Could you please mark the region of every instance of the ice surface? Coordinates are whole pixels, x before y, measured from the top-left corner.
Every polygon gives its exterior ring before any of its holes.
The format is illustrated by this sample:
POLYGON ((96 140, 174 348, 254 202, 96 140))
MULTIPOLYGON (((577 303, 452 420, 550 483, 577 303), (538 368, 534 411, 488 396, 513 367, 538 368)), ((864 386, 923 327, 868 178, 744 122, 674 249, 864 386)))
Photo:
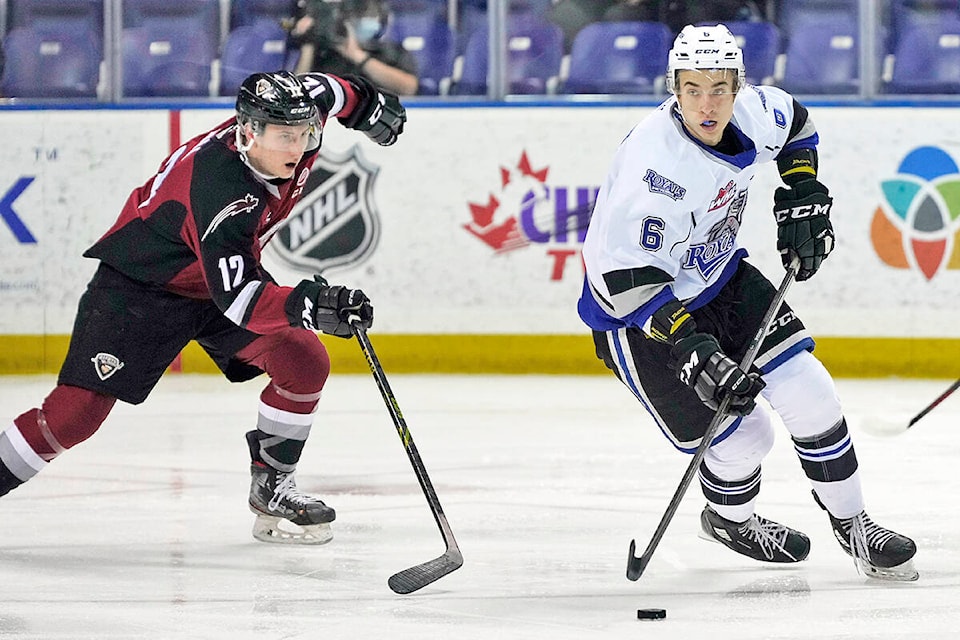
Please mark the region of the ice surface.
MULTIPOLYGON (((695 536, 703 499, 695 482, 641 580, 629 583, 624 574, 629 540, 644 548, 689 460, 672 449, 637 404, 613 377, 389 375, 395 393, 466 560, 463 568, 410 596, 395 595, 385 584, 389 575, 442 554, 442 540, 372 377, 331 376, 297 475, 300 488, 322 495, 338 512, 332 543, 315 548, 260 544, 249 535, 253 517, 247 510, 248 460, 243 433, 254 425, 261 380, 236 386, 210 376, 167 376, 142 406, 119 405, 95 437, 60 457, 33 480, 0 500, 0 639, 416 639, 747 639, 960 638, 960 517, 955 506, 960 484, 952 467, 960 458, 960 396, 945 401, 908 432, 882 436, 859 426, 880 419, 907 421, 949 386, 950 381, 838 380, 860 461, 869 513, 880 523, 912 536, 919 544, 917 584, 883 583, 861 577, 833 539, 826 516, 815 504, 784 429, 765 463, 759 513, 807 532, 814 544, 809 560, 795 566, 758 564, 695 536), (637 621, 637 608, 666 608, 667 620, 637 621)), ((3 423, 40 402, 55 380, 47 377, 0 377, 3 423)))

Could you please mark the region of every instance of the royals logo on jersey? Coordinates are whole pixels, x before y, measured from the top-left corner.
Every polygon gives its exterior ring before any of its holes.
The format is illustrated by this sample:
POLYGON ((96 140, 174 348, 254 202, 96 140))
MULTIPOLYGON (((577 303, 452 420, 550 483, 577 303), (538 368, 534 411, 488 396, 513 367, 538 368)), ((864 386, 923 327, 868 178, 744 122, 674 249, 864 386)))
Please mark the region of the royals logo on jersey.
POLYGON ((715 206, 718 200, 725 199, 729 206, 724 219, 716 223, 711 229, 706 242, 691 245, 685 257, 683 268, 696 270, 707 283, 716 270, 726 262, 726 258, 735 247, 737 234, 741 226, 742 216, 747 200, 747 189, 736 191, 732 180, 722 189, 712 205, 712 211, 721 207, 715 206))
POLYGON ((337 153, 324 147, 314 164, 303 188, 303 195, 269 245, 279 258, 296 270, 308 273, 321 273, 333 268, 357 265, 367 259, 376 247, 380 232, 380 222, 373 195, 375 181, 379 168, 365 159, 356 145, 344 153, 337 153))

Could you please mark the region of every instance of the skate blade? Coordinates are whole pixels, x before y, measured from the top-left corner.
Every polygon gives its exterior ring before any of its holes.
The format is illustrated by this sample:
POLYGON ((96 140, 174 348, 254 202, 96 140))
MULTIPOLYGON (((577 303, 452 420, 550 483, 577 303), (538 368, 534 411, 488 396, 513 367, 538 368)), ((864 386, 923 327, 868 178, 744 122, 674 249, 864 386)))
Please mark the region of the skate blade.
POLYGON ((911 559, 897 566, 886 568, 873 565, 863 560, 856 560, 857 568, 866 576, 875 579, 887 581, 893 581, 910 582, 919 580, 919 573, 915 568, 911 559))
POLYGON ((285 544, 316 545, 324 544, 333 539, 332 529, 328 523, 300 526, 282 518, 262 515, 257 515, 252 530, 252 534, 255 539, 263 542, 285 544))

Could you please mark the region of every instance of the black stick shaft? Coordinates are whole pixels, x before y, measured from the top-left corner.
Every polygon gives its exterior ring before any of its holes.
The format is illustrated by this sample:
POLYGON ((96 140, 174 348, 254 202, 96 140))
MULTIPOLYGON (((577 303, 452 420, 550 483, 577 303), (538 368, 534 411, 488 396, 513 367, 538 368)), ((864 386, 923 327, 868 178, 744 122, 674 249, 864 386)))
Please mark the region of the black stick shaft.
POLYGON ((397 587, 396 580, 391 579, 390 586, 399 593, 407 593, 429 583, 462 565, 462 557, 452 531, 402 413, 371 342, 358 318, 353 316, 348 320, 356 336, 402 442, 408 457, 446 546, 446 554, 438 559, 401 572, 393 577, 414 574, 413 582, 409 579, 400 579, 405 584, 400 591, 397 587), (445 560, 438 564, 441 559, 445 560))
MULTIPOLYGON (((671 500, 643 554, 639 557, 635 556, 636 540, 631 540, 626 575, 629 580, 636 581, 641 576, 674 516, 676 511, 699 468, 703 458, 717 431, 727 414, 732 398, 728 393, 724 398, 709 425, 671 500)), ((788 269, 780 286, 747 350, 740 366, 745 372, 750 369, 768 329, 786 295, 787 291, 794 280, 799 267, 799 260, 795 258, 788 269)))
POLYGON ((907 426, 908 430, 911 427, 953 393, 960 387, 960 379, 958 379, 943 393, 930 404, 911 419, 907 426))

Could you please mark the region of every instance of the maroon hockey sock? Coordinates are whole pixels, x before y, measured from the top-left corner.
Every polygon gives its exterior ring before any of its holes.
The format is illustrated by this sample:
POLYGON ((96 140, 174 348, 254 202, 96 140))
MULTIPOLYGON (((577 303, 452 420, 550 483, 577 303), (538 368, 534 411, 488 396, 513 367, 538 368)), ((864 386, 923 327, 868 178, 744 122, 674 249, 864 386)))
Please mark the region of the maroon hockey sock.
POLYGON ((25 440, 32 450, 44 460, 49 461, 61 453, 93 435, 108 415, 115 402, 114 398, 84 389, 66 385, 58 385, 45 399, 41 409, 33 408, 17 417, 14 422, 25 440))

